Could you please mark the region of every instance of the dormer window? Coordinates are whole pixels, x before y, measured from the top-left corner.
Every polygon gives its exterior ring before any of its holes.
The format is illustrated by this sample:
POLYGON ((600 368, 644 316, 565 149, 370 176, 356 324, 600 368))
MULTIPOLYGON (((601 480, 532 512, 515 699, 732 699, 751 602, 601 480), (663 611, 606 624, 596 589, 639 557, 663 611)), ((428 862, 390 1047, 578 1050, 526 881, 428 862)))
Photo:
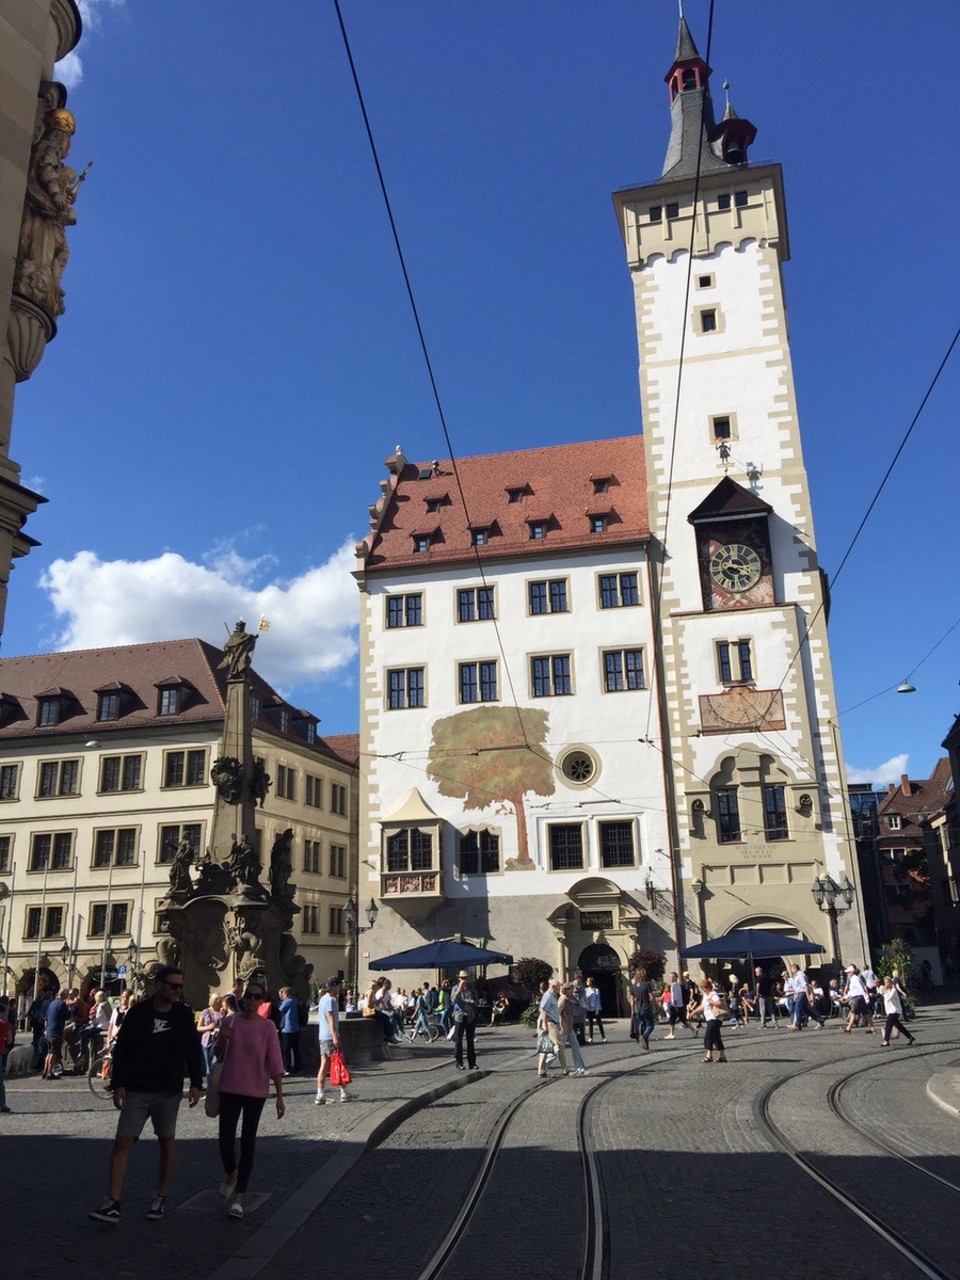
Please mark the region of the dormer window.
POLYGON ((121 695, 119 690, 99 691, 98 696, 96 718, 98 722, 116 720, 120 717, 121 703, 121 695))
POLYGON ((438 497, 433 497, 425 500, 426 509, 429 514, 437 514, 440 509, 442 499, 438 497))
POLYGON ((252 720, 256 721, 260 719, 262 708, 262 700, 260 696, 256 694, 251 694, 250 701, 250 712, 252 720))
POLYGON ((414 554, 425 554, 429 552, 431 543, 431 535, 428 533, 417 533, 412 535, 413 551, 414 554))
POLYGON ((602 534, 607 531, 608 521, 608 516, 603 514, 588 515, 589 527, 591 534, 602 534))
POLYGON ((547 520, 533 520, 528 523, 529 531, 530 540, 545 540, 547 532, 547 520))
POLYGON ((523 497, 527 491, 525 486, 513 487, 507 489, 509 504, 515 504, 521 502, 523 497))
POLYGON ((158 716, 174 716, 180 713, 182 690, 180 686, 169 686, 159 690, 158 716))
POLYGON ((474 527, 470 529, 471 537, 471 544, 475 547, 485 546, 488 541, 489 537, 489 527, 474 527))
POLYGON ((433 472, 432 466, 425 466, 418 469, 418 480, 423 481, 431 479, 433 472))
POLYGON ((594 494, 606 494, 610 485, 611 477, 604 476, 602 477, 593 477, 592 480, 594 494))
POLYGON ((38 727, 50 727, 59 723, 61 712, 61 699, 59 695, 41 697, 38 701, 37 723, 38 727))
POLYGON ((289 732, 290 724, 290 715, 289 710, 285 708, 280 708, 278 716, 278 723, 280 731, 284 733, 289 732))

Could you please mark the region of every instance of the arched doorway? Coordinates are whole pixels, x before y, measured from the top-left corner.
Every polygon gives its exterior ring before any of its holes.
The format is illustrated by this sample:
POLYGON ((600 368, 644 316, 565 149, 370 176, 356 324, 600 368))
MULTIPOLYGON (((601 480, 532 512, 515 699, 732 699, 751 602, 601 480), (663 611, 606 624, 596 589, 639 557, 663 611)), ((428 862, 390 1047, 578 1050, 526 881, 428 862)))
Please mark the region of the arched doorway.
POLYGON ((621 967, 621 959, 612 947, 604 943, 595 943, 586 947, 581 953, 577 962, 577 966, 583 974, 584 980, 591 977, 601 995, 601 1007, 603 1016, 613 1018, 619 1016, 619 983, 621 967))

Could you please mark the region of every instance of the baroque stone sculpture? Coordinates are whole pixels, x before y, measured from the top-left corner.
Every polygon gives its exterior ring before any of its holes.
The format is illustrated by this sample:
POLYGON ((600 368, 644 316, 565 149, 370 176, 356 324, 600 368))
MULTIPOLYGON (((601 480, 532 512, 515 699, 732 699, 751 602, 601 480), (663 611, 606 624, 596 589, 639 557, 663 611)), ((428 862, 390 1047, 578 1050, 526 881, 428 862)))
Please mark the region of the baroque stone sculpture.
POLYGON ((64 108, 56 108, 46 115, 42 134, 34 146, 31 157, 14 280, 14 291, 39 307, 53 320, 64 312, 64 295, 61 282, 69 251, 64 228, 75 224, 76 216, 73 206, 86 171, 80 176, 64 163, 76 128, 74 115, 64 108))

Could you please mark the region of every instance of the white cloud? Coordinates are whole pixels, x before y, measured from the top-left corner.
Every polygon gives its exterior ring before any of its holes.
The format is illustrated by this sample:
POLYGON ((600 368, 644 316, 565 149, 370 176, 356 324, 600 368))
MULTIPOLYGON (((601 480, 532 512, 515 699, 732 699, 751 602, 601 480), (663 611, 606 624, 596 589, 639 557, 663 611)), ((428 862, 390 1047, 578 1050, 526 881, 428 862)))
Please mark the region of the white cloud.
POLYGON ((893 783, 899 785, 903 774, 908 774, 909 755, 905 753, 893 757, 881 764, 869 769, 859 769, 847 763, 847 780, 851 783, 871 783, 878 787, 893 783))
POLYGON ((92 551, 79 551, 69 560, 57 559, 44 574, 39 585, 48 593, 56 616, 65 624, 54 641, 58 649, 93 648, 195 636, 221 645, 237 618, 243 617, 252 631, 262 614, 272 624, 258 646, 255 665, 262 676, 282 692, 313 685, 344 668, 357 652, 358 591, 350 573, 353 566, 353 540, 348 540, 324 563, 287 582, 278 578, 257 585, 256 578, 274 567, 273 561, 244 559, 227 543, 217 547, 206 564, 196 564, 171 551, 146 561, 100 560, 92 551))
MULTIPOLYGON (((106 10, 122 8, 127 0, 79 0, 79 7, 83 28, 81 43, 94 31, 99 27, 106 10)), ((54 78, 60 81, 70 90, 76 89, 83 79, 83 66, 81 58, 76 49, 66 55, 62 60, 55 64, 54 78)))

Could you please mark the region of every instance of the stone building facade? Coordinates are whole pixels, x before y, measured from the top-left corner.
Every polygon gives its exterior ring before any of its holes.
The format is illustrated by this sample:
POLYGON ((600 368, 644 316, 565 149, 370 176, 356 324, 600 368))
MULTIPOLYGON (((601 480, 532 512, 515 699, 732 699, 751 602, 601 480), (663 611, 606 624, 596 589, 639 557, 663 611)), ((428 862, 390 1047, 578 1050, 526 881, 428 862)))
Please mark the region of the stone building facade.
POLYGON ((755 127, 728 108, 715 122, 706 67, 682 18, 668 84, 672 132, 661 179, 613 195, 636 301, 644 436, 421 464, 394 454, 356 564, 361 597, 361 749, 371 762, 360 814, 361 879, 383 895, 375 949, 382 952, 453 934, 594 973, 610 998, 636 945, 669 952, 742 926, 767 927, 823 945, 826 961, 867 955, 827 636, 828 589, 817 555, 791 367, 782 278, 789 250, 780 165, 748 163, 755 127), (824 875, 853 889, 835 937, 812 891, 824 875))
MULTIPOLYGON (((165 955, 158 911, 170 890, 177 844, 188 839, 196 858, 209 846, 216 792, 210 780, 210 764, 220 755, 226 693, 221 650, 197 639, 0 659, 0 940, 5 952, 7 990, 32 991, 37 967, 49 984, 100 982, 102 967, 109 982, 122 986, 121 966, 144 965, 165 955)), ((273 782, 256 816, 255 844, 267 875, 273 843, 289 829, 296 906, 294 933, 299 950, 319 978, 346 970, 347 935, 342 908, 356 883, 357 737, 320 737, 315 716, 289 704, 252 672, 250 689, 254 750, 273 782)))

